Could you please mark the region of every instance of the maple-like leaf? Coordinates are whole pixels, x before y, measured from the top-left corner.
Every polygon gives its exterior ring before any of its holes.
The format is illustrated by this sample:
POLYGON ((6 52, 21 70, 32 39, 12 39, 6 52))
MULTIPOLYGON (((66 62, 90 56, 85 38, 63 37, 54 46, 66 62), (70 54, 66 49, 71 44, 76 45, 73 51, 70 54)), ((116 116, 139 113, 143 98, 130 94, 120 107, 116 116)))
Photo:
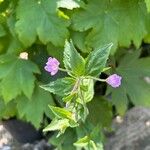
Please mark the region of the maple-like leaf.
POLYGON ((38 36, 39 39, 45 44, 49 43, 47 42, 52 42, 54 45, 61 46, 63 45, 65 40, 68 36, 68 32, 67 27, 69 24, 68 25, 68 20, 65 20, 57 16, 57 1, 55 0, 44 0, 40 1, 34 0, 20 0, 17 9, 17 14, 16 31, 18 35, 20 40, 25 46, 29 46, 33 44, 38 36))
POLYGON ((39 73, 39 70, 37 66, 32 62, 28 60, 24 60, 18 57, 11 55, 7 55, 7 54, 5 55, 1 55, 0 58, 0 76, 1 84, 0 89, 1 87, 1 93, 6 103, 7 102, 8 102, 15 98, 20 94, 23 93, 29 98, 31 98, 34 88, 34 84, 35 78, 34 73, 39 73))
POLYGON ((53 115, 50 111, 48 107, 49 103, 51 105, 55 105, 55 104, 51 95, 52 94, 50 94, 39 87, 37 85, 31 98, 32 99, 28 99, 24 96, 20 96, 16 99, 17 103, 17 108, 19 112, 19 116, 22 118, 24 118, 25 117, 27 121, 31 122, 35 127, 39 128, 43 117, 43 113, 48 114, 49 117, 53 117, 53 115))
POLYGON ((119 113, 123 115, 126 110, 128 105, 129 99, 134 105, 139 106, 150 106, 150 84, 146 82, 145 77, 150 77, 150 57, 142 58, 138 59, 138 55, 135 53, 139 53, 137 52, 132 53, 134 54, 129 54, 123 58, 119 66, 116 70, 117 74, 121 75, 122 77, 122 83, 120 87, 115 89, 113 88, 109 88, 111 89, 107 90, 112 92, 112 102, 116 107, 119 113))
POLYGON ((97 48, 100 46, 104 45, 111 42, 114 44, 112 51, 112 54, 118 46, 124 46, 128 47, 131 43, 131 40, 137 48, 138 47, 139 47, 143 38, 147 35, 147 31, 145 23, 146 21, 146 17, 150 15, 147 13, 145 3, 141 1, 135 0, 132 1, 128 0, 124 1, 120 0, 100 0, 89 0, 87 4, 84 8, 80 9, 75 13, 73 14, 72 25, 73 29, 77 30, 78 31, 82 31, 89 30, 89 33, 87 37, 85 42, 88 47, 97 48))

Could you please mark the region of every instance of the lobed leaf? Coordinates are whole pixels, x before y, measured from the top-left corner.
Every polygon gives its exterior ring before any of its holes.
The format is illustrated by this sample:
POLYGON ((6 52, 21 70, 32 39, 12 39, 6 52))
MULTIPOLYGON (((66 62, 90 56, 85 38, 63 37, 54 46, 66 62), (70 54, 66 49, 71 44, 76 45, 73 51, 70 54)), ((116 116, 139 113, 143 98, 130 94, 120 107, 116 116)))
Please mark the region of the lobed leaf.
POLYGON ((58 17, 57 14, 57 1, 53 0, 49 1, 49 0, 40 1, 34 0, 20 0, 18 4, 17 11, 17 21, 15 27, 16 27, 16 31, 18 35, 20 41, 27 47, 32 45, 36 40, 37 36, 38 36, 41 42, 45 44, 49 43, 47 42, 52 42, 54 45, 61 46, 64 44, 65 40, 68 36, 68 32, 67 27, 69 25, 68 21, 58 17))
POLYGON ((43 115, 44 113, 50 117, 53 118, 54 116, 53 114, 49 112, 48 105, 55 105, 55 104, 52 97, 49 93, 38 87, 36 87, 34 92, 30 100, 28 99, 24 96, 20 96, 16 99, 17 103, 17 107, 19 114, 20 117, 22 118, 26 118, 26 120, 30 122, 37 128, 39 128, 42 120, 43 119, 43 115))
POLYGON ((32 62, 28 60, 24 60, 16 57, 12 55, 7 55, 7 54, 5 55, 1 55, 0 58, 0 69, 1 89, 1 93, 6 103, 7 102, 8 102, 15 98, 22 93, 23 93, 30 99, 32 95, 34 89, 34 85, 35 79, 34 73, 40 73, 40 72, 37 66, 32 62))

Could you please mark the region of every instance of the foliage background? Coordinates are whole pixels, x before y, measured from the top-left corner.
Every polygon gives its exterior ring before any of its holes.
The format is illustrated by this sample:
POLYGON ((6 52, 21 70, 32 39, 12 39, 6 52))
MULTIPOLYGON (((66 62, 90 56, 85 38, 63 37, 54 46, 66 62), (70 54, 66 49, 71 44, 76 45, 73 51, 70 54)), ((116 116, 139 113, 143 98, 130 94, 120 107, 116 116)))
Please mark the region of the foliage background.
MULTIPOLYGON (((115 72, 119 74, 124 78, 121 88, 115 89, 110 88, 103 84, 95 86, 96 95, 93 100, 89 103, 89 108, 90 112, 89 119, 94 123, 100 122, 103 127, 109 126, 112 116, 112 106, 115 106, 115 114, 123 115, 128 108, 129 104, 136 105, 150 106, 150 85, 145 82, 150 75, 150 64, 149 49, 144 53, 141 47, 142 43, 150 43, 150 0, 1 0, 0 3, 0 96, 0 118, 8 119, 15 116, 24 120, 31 122, 35 127, 40 128, 45 121, 45 116, 53 118, 53 115, 48 108, 48 104, 53 105, 64 106, 60 99, 60 98, 49 93, 40 88, 39 85, 55 80, 57 78, 63 77, 67 74, 59 73, 56 77, 52 77, 42 69, 49 55, 55 57, 61 62, 62 68, 63 66, 62 60, 64 45, 66 39, 72 39, 76 47, 83 57, 87 56, 92 50, 112 42, 114 45, 111 51, 111 55, 107 65, 112 67, 112 69, 102 76, 105 76, 115 72), (29 55, 29 60, 24 60, 19 58, 19 53, 26 51, 29 55), (111 94, 111 100, 108 100, 110 96, 111 94), (95 115, 95 119, 91 118, 95 115)), ((59 142, 61 148, 65 138, 56 141, 52 139, 52 143, 56 146, 59 142)), ((67 133, 74 137, 72 140, 77 141, 74 135, 78 132, 69 130, 64 137, 67 137, 67 133)), ((73 142, 72 141, 68 141, 66 145, 73 142)))

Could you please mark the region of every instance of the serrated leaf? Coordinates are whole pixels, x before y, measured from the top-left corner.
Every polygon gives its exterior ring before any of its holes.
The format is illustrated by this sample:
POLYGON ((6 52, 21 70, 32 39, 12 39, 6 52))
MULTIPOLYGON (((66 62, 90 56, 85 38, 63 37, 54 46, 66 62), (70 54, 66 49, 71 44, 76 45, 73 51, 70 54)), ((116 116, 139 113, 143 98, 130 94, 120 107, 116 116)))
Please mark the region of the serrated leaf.
POLYGON ((58 4, 58 8, 66 8, 71 10, 75 8, 79 8, 81 6, 76 2, 78 1, 72 0, 66 0, 68 1, 64 0, 60 0, 56 3, 58 4))
POLYGON ((71 78, 66 77, 66 78, 57 79, 56 81, 53 81, 46 85, 41 85, 40 87, 44 89, 45 90, 58 95, 60 96, 64 96, 69 94, 73 88, 74 84, 75 84, 75 80, 71 78))
POLYGON ((70 120, 74 120, 72 112, 68 111, 67 109, 58 107, 50 106, 49 106, 52 112, 59 118, 65 118, 70 120))
POLYGON ((58 120, 59 119, 55 119, 43 130, 44 132, 51 131, 60 130, 62 134, 63 133, 64 133, 66 129, 69 125, 69 120, 68 119, 64 119, 58 120))
POLYGON ((76 74, 74 75, 79 76, 84 75, 85 69, 85 61, 83 57, 78 53, 73 44, 71 40, 70 42, 70 44, 67 40, 65 44, 64 57, 64 65, 67 70, 71 71, 71 73, 76 74))
POLYGON ((41 41, 45 44, 49 43, 47 42, 51 42, 55 45, 59 46, 63 46, 64 43, 66 38, 68 37, 68 32, 67 27, 69 24, 68 25, 68 20, 65 20, 57 16, 57 1, 53 0, 49 1, 49 0, 40 1, 34 0, 20 0, 17 9, 17 18, 18 20, 16 24, 16 31, 18 35, 21 42, 27 47, 32 45, 35 41, 37 37, 38 36, 40 40, 41 41))
MULTIPOLYGON (((35 127, 39 128, 40 126, 41 120, 42 122, 43 114, 48 112, 48 107, 49 103, 51 105, 55 105, 55 104, 52 97, 49 93, 38 87, 36 87, 31 99, 30 100, 28 99, 24 96, 20 96, 16 99, 17 103, 17 107, 19 114, 20 117, 23 118, 25 117, 27 121, 30 121, 35 127)), ((53 117, 53 116, 51 113, 49 117, 53 117)))
POLYGON ((108 58, 110 52, 111 46, 112 48, 112 43, 109 44, 105 46, 106 47, 96 49, 90 53, 88 57, 87 56, 86 65, 86 75, 96 76, 100 74, 103 70, 106 64, 106 62, 108 58))
POLYGON ((121 114, 123 114, 127 108, 128 100, 127 96, 128 96, 131 102, 136 106, 150 106, 150 94, 149 89, 150 91, 150 86, 144 79, 144 77, 150 76, 150 58, 148 57, 146 58, 134 59, 134 61, 130 59, 132 57, 128 57, 130 55, 127 55, 125 59, 129 63, 120 63, 120 66, 116 69, 117 73, 118 74, 122 76, 122 83, 120 87, 115 89, 112 89, 111 87, 112 97, 112 103, 114 103, 116 107, 118 112, 121 114), (129 60, 127 59, 128 58, 129 58, 129 60))
POLYGON ((81 31, 85 31, 91 29, 91 30, 87 37, 85 42, 88 47, 97 48, 105 44, 112 42, 114 46, 110 52, 114 53, 117 47, 120 46, 124 46, 128 47, 131 43, 132 40, 134 44, 137 47, 139 47, 143 38, 146 36, 147 32, 146 25, 145 27, 146 16, 150 15, 146 12, 146 7, 144 1, 140 1, 136 0, 132 1, 126 0, 127 1, 117 0, 118 1, 112 0, 113 1, 105 0, 98 1, 96 0, 88 0, 86 5, 84 9, 80 9, 75 13, 73 15, 73 21, 72 25, 74 30, 81 31), (135 32, 135 31, 139 31, 140 32, 135 32), (126 35, 128 36, 123 36, 126 35))
POLYGON ((1 88, 1 93, 6 103, 7 102, 8 102, 15 98, 23 92, 28 98, 31 98, 33 92, 34 86, 35 76, 34 78, 34 73, 39 73, 39 69, 38 68, 35 64, 28 60, 24 60, 12 55, 4 55, 0 56, 0 70, 1 88))

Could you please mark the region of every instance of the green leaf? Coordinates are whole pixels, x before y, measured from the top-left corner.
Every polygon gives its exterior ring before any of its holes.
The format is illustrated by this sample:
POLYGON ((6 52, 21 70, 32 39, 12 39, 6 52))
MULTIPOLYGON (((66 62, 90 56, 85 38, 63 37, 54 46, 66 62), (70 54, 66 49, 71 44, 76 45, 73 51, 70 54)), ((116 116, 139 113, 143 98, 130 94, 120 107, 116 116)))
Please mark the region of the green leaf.
POLYGON ((5 103, 1 98, 0 101, 0 119, 8 119, 13 117, 17 114, 16 103, 13 101, 10 102, 6 104, 5 103))
POLYGON ((108 58, 112 44, 109 44, 105 46, 106 47, 96 49, 90 53, 86 61, 86 73, 87 75, 96 76, 100 74, 103 70, 106 64, 106 62, 108 58))
MULTIPOLYGON (((20 96, 16 99, 17 103, 17 107, 19 114, 20 117, 23 118, 25 117, 27 121, 31 122, 35 127, 39 128, 40 126, 40 124, 43 118, 43 114, 48 112, 48 105, 55 105, 55 104, 52 97, 49 93, 38 87, 36 87, 31 99, 31 100, 28 99, 24 96, 20 96)), ((50 113, 49 112, 50 116, 49 117, 53 118, 53 115, 50 113)))
POLYGON ((60 130, 62 134, 63 133, 64 133, 67 127, 69 127, 69 120, 67 119, 63 119, 59 120, 55 119, 43 130, 44 132, 51 131, 60 130))
POLYGON ((67 77, 65 78, 58 79, 55 81, 53 81, 46 85, 39 86, 45 90, 58 95, 63 97, 64 96, 69 94, 73 88, 74 84, 75 84, 75 80, 72 78, 67 77))
POLYGON ((87 120, 84 124, 79 124, 81 125, 77 128, 76 129, 77 134, 78 138, 78 141, 75 143, 73 144, 78 147, 76 148, 81 148, 87 150, 91 149, 92 150, 103 150, 103 146, 101 140, 102 142, 102 133, 100 125, 97 124, 96 126, 92 124, 91 123, 91 122, 87 120), (77 142, 77 146, 76 144, 77 142))
POLYGON ((58 107, 50 106, 49 106, 52 112, 59 118, 65 118, 70 120, 74 120, 72 112, 68 111, 67 109, 58 107))
POLYGON ((88 49, 88 47, 86 47, 85 43, 86 37, 88 34, 88 32, 84 32, 72 31, 71 33, 71 37, 75 46, 80 49, 80 51, 84 53, 88 53, 91 52, 91 49, 88 49))
POLYGON ((112 117, 112 108, 111 103, 107 101, 107 100, 102 97, 97 96, 95 97, 94 97, 92 101, 87 105, 89 110, 88 121, 90 122, 94 125, 100 124, 104 127, 109 127, 111 125, 112 117))
POLYGON ((33 73, 39 73, 39 69, 38 68, 35 64, 28 60, 24 60, 16 57, 12 55, 1 55, 0 58, 0 69, 1 89, 1 93, 5 101, 5 102, 9 102, 11 100, 15 98, 23 92, 28 98, 31 98, 34 88, 34 84, 35 78, 33 73))
POLYGON ((75 8, 79 8, 80 6, 78 2, 74 0, 66 0, 68 1, 64 0, 59 0, 57 4, 58 4, 58 8, 66 8, 71 10, 75 8))
POLYGON ((57 134, 55 134, 51 137, 49 141, 52 145, 56 146, 58 150, 76 150, 76 147, 73 146, 73 144, 76 140, 76 134, 75 130, 71 129, 67 129, 65 133, 59 137, 57 139, 57 134))
POLYGON ((66 41, 64 53, 64 65, 67 70, 71 71, 71 73, 76 74, 74 75, 79 76, 84 75, 85 69, 85 61, 83 57, 78 53, 73 44, 71 40, 70 43, 67 41, 66 41))
MULTIPOLYGON (((118 88, 114 90, 113 89, 112 96, 112 104, 115 105, 116 108, 118 113, 121 115, 124 115, 128 107, 128 99, 126 91, 126 89, 122 86, 118 88)), ((123 80, 122 82, 124 82, 123 80)))
POLYGON ((0 2, 0 12, 4 12, 8 7, 10 3, 10 0, 3 0, 1 1, 0 2))
POLYGON ((21 42, 27 47, 32 45, 35 41, 37 37, 37 35, 40 40, 40 41, 47 45, 48 42, 52 42, 55 45, 59 46, 63 46, 64 43, 66 38, 68 37, 68 32, 67 27, 69 24, 68 25, 68 20, 65 20, 57 16, 57 1, 53 0, 49 1, 49 0, 40 1, 34 0, 20 0, 17 9, 17 18, 18 20, 16 24, 16 31, 18 35, 21 42))
POLYGON ((147 13, 146 8, 144 1, 133 0, 133 1, 128 0, 124 1, 120 0, 100 0, 102 1, 94 0, 88 0, 87 5, 83 8, 85 9, 80 9, 73 14, 72 28, 78 31, 85 31, 90 30, 85 42, 88 47, 97 48, 108 43, 113 42, 114 46, 111 52, 114 53, 117 47, 120 46, 124 46, 128 47, 132 41, 136 47, 140 47, 142 39, 147 35, 147 30, 145 25, 146 19, 147 18, 149 14, 147 13))
POLYGON ((11 53, 15 54, 19 54, 19 53, 23 52, 24 49, 22 44, 18 39, 15 31, 15 27, 16 19, 15 15, 10 15, 7 19, 7 25, 9 28, 10 34, 11 32, 10 41, 7 52, 10 54, 11 53))
POLYGON ((86 137, 81 138, 76 142, 73 144, 76 146, 82 147, 87 146, 90 141, 90 138, 88 136, 84 136, 86 137))
POLYGON ((145 0, 145 1, 147 8, 148 12, 150 12, 150 1, 149 0, 145 0))
POLYGON ((1 24, 0 25, 0 37, 7 35, 6 34, 6 32, 1 24))
POLYGON ((47 50, 49 55, 58 59, 60 63, 60 65, 63 69, 64 66, 63 65, 63 47, 57 47, 50 43, 48 43, 47 46, 47 50))
POLYGON ((73 93, 63 98, 64 103, 65 102, 70 102, 75 96, 76 98, 76 93, 73 93))
MULTIPOLYGON (((120 66, 116 69, 117 73, 118 74, 122 76, 122 83, 120 87, 115 89, 114 90, 113 88, 109 89, 112 94, 112 103, 116 106, 117 110, 120 114, 122 114, 126 111, 128 103, 128 98, 129 96, 129 100, 136 106, 150 106, 150 91, 149 93, 150 88, 150 84, 147 83, 144 78, 150 76, 150 67, 149 63, 150 63, 150 57, 144 58, 137 59, 139 58, 137 57, 129 57, 129 55, 127 55, 120 64, 120 66), (125 61, 124 60, 129 63, 124 63, 125 61), (132 58, 134 59, 132 60, 131 58, 132 58)), ((134 53, 130 55, 134 55, 134 53)))
MULTIPOLYGON (((91 79, 83 79, 81 85, 81 87, 80 86, 81 90, 82 98, 83 98, 85 103, 87 103, 91 101, 94 95, 94 81, 91 79), (86 87, 87 90, 85 91, 84 92, 82 88, 81 88, 83 86, 86 87)), ((82 100, 80 103, 83 104, 82 100)))

